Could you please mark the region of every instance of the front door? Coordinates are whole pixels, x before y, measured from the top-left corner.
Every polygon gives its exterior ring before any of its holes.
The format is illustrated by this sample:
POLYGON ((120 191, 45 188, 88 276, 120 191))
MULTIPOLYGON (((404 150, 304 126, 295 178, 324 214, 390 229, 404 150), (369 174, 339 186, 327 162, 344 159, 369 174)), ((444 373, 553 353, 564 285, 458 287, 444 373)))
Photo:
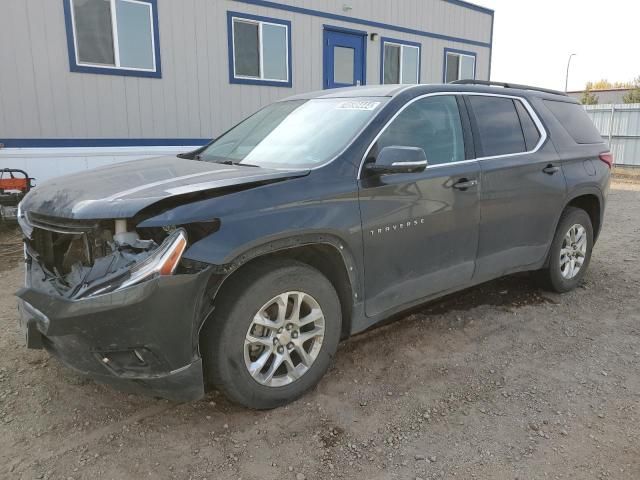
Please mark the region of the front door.
POLYGON ((458 104, 455 96, 443 95, 423 98, 412 103, 401 112, 384 131, 367 155, 366 162, 374 162, 377 154, 383 147, 394 146, 420 147, 425 151, 429 165, 423 172, 382 175, 369 172, 364 168, 361 176, 359 193, 363 231, 365 274, 365 306, 367 316, 374 316, 412 303, 435 294, 464 286, 470 282, 474 271, 477 250, 479 226, 479 162, 466 159, 464 138, 458 104))
POLYGON ((335 29, 324 29, 324 89, 353 86, 356 85, 364 85, 366 81, 365 68, 365 49, 366 33, 356 33, 335 29))

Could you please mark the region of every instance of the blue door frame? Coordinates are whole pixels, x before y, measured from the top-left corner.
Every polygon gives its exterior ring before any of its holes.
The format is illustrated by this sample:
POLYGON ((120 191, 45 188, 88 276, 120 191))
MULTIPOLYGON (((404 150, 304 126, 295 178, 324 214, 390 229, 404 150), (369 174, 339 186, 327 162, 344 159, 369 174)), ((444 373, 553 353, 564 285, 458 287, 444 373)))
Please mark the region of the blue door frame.
POLYGON ((367 32, 324 25, 323 58, 323 85, 325 89, 335 88, 366 84, 366 41, 368 37, 367 32), (353 81, 349 83, 345 82, 336 81, 335 74, 335 57, 336 47, 353 50, 353 81))

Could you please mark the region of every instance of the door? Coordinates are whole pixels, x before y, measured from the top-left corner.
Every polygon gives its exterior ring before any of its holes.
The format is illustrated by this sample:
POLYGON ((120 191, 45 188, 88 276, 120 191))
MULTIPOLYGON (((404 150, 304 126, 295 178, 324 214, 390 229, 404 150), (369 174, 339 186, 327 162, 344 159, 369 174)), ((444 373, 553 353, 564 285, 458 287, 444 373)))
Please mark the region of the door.
POLYGON ((324 33, 324 89, 362 85, 366 84, 365 65, 365 50, 366 32, 360 33, 336 29, 329 29, 325 28, 324 33))
POLYGON ((546 139, 545 129, 529 104, 521 99, 508 97, 475 95, 465 97, 470 110, 476 143, 476 151, 480 151, 481 185, 481 218, 478 257, 475 278, 480 281, 500 276, 535 265, 544 260, 554 234, 557 217, 563 206, 566 193, 566 182, 555 149, 546 139))
POLYGON ((407 105, 385 129, 367 155, 366 163, 375 162, 376 153, 386 146, 406 146, 424 148, 429 165, 423 172, 379 175, 362 168, 359 191, 363 231, 365 274, 365 308, 368 316, 373 316, 436 294, 466 285, 472 278, 475 264, 479 224, 478 163, 474 160, 466 160, 464 134, 457 100, 454 95, 423 97, 407 105))

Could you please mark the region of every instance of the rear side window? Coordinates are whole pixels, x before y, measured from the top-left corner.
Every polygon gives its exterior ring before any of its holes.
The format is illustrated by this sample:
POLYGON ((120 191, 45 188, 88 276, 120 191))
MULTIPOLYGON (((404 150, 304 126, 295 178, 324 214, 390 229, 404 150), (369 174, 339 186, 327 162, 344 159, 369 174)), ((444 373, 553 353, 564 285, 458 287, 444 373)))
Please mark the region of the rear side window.
POLYGON ((581 144, 588 144, 603 143, 602 137, 591 121, 581 105, 572 103, 563 102, 548 100, 544 100, 545 104, 556 118, 563 126, 576 143, 581 144))
POLYGON ((539 142, 541 136, 539 131, 535 124, 535 123, 528 111, 520 101, 514 100, 524 135, 527 152, 533 150, 539 142))
POLYGON ((510 98, 482 96, 468 96, 471 105, 478 129, 483 156, 494 156, 521 153, 527 150, 521 125, 514 101, 510 98))

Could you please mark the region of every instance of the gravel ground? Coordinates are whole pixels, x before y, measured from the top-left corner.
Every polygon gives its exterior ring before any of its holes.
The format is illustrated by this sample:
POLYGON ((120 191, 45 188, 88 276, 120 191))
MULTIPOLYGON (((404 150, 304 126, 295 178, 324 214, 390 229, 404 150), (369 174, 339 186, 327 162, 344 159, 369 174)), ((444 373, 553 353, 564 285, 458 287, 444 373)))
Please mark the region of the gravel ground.
MULTIPOLYGON (((288 407, 268 412, 245 411, 214 394, 199 402, 183 404, 124 394, 76 376, 42 351, 26 350, 17 335, 14 291, 20 286, 21 272, 16 257, 0 258, 0 417, 0 478, 124 479, 129 478, 224 479, 288 479, 365 478, 370 479, 487 478, 640 479, 640 225, 640 182, 618 182, 611 193, 605 226, 584 284, 574 292, 560 296, 539 290, 528 274, 502 279, 431 304, 399 320, 342 343, 335 365, 316 389, 288 407)), ((3 254, 8 251, 13 232, 0 233, 3 254)))

